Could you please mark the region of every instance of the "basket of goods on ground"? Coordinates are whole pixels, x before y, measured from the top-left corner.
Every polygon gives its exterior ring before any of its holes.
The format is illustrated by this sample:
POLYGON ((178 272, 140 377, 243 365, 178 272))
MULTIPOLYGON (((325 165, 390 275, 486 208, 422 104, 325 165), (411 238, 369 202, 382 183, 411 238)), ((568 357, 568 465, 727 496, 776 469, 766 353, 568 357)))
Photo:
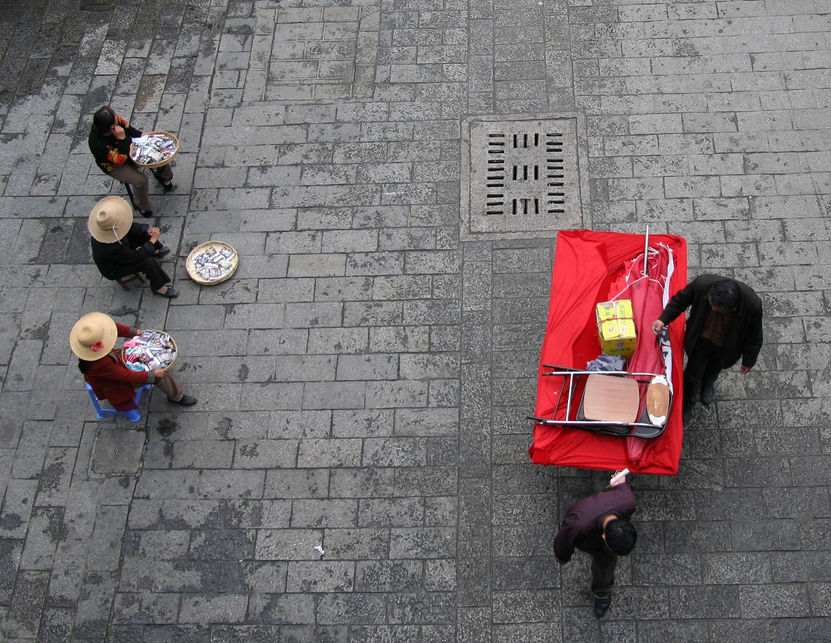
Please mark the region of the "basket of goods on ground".
POLYGON ((164 131, 155 131, 144 134, 140 137, 132 139, 130 147, 130 157, 138 166, 153 168, 161 167, 171 162, 179 151, 179 141, 174 134, 164 131))
POLYGON ((177 345, 171 336, 163 331, 157 330, 144 330, 141 335, 133 337, 126 341, 122 349, 122 358, 127 367, 135 371, 152 371, 159 368, 169 370, 177 359, 177 345))
POLYGON ((186 260, 186 270, 193 281, 203 285, 214 285, 225 281, 233 275, 238 266, 238 255, 235 249, 229 244, 222 241, 209 241, 198 245, 190 252, 186 260))

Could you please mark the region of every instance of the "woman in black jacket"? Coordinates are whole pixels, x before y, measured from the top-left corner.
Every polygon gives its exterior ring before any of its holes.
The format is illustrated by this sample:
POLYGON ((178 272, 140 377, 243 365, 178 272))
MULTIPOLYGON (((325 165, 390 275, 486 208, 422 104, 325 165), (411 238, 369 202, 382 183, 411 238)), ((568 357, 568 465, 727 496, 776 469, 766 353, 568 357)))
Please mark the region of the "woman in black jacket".
MULTIPOLYGON (((135 204, 142 216, 148 217, 153 215, 149 194, 148 178, 130 158, 129 152, 132 139, 142 136, 142 132, 132 126, 108 106, 103 106, 94 115, 88 141, 89 147, 100 169, 117 180, 130 185, 134 188, 133 196, 135 204)), ((154 176, 161 184, 165 192, 173 190, 174 186, 172 182, 173 172, 169 164, 152 169, 154 176)))
POLYGON ((170 278, 157 262, 170 251, 159 242, 160 232, 159 228, 133 222, 132 209, 125 199, 117 196, 108 196, 97 202, 90 214, 88 222, 88 229, 91 235, 91 247, 94 262, 103 276, 112 280, 141 271, 146 274, 154 294, 168 298, 178 297, 178 292, 169 284, 170 278))

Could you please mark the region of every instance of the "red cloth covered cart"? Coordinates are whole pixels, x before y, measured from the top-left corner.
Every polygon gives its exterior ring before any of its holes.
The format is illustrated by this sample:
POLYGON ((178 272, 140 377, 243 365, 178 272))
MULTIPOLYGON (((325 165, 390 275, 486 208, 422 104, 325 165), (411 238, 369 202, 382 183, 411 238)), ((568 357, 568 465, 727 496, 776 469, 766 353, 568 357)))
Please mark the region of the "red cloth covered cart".
POLYGON ((687 284, 686 241, 675 235, 644 235, 584 230, 560 231, 557 240, 546 331, 540 361, 533 441, 529 449, 532 462, 595 469, 619 470, 625 468, 637 473, 676 474, 679 465, 683 430, 681 407, 682 394, 684 318, 670 324, 666 335, 657 339, 650 327, 672 295, 687 284), (635 351, 622 368, 609 371, 588 370, 601 353, 595 310, 597 303, 630 298, 638 340, 635 351))

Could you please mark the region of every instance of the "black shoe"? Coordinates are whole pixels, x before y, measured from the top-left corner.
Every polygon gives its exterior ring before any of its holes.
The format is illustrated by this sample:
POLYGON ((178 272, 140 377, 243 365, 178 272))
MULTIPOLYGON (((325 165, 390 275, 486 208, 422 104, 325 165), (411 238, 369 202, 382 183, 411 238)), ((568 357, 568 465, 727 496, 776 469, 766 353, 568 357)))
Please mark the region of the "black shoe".
POLYGON ((175 186, 172 181, 166 184, 162 183, 162 188, 165 193, 168 192, 175 190, 175 186))
POLYGON ((177 404, 181 406, 192 406, 196 404, 198 400, 191 396, 185 394, 180 400, 176 401, 168 398, 168 401, 172 403, 177 404))
POLYGON ((715 395, 714 388, 713 384, 706 384, 702 387, 701 394, 701 400, 704 406, 709 406, 713 403, 715 399, 715 395))
POLYGON ((611 594, 600 595, 594 594, 595 601, 594 610, 594 614, 596 618, 600 618, 605 615, 609 608, 611 604, 611 594))
POLYGON ((162 258, 166 256, 170 253, 170 249, 166 247, 161 247, 155 252, 154 257, 158 258, 162 258))
POLYGON ((178 297, 178 292, 171 286, 167 286, 166 292, 153 291, 153 293, 159 296, 167 298, 174 298, 178 297))
POLYGON ((143 211, 139 210, 140 215, 143 217, 152 217, 153 215, 153 211, 151 210, 143 211))

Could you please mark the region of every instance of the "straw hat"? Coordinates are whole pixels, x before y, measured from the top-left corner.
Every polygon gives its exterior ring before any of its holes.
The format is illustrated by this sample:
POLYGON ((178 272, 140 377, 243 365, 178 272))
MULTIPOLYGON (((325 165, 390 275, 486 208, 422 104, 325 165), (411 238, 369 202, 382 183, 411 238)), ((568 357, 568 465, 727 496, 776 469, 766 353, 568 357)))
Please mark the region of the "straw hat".
POLYGON ((70 332, 70 345, 74 354, 85 361, 96 361, 106 356, 115 345, 117 336, 117 327, 113 319, 104 313, 94 312, 84 316, 77 321, 70 332))
POLYGON ((88 222, 88 229, 93 238, 104 243, 114 243, 121 240, 128 233, 133 221, 133 211, 131 205, 123 198, 111 195, 103 198, 96 203, 90 214, 88 222))

